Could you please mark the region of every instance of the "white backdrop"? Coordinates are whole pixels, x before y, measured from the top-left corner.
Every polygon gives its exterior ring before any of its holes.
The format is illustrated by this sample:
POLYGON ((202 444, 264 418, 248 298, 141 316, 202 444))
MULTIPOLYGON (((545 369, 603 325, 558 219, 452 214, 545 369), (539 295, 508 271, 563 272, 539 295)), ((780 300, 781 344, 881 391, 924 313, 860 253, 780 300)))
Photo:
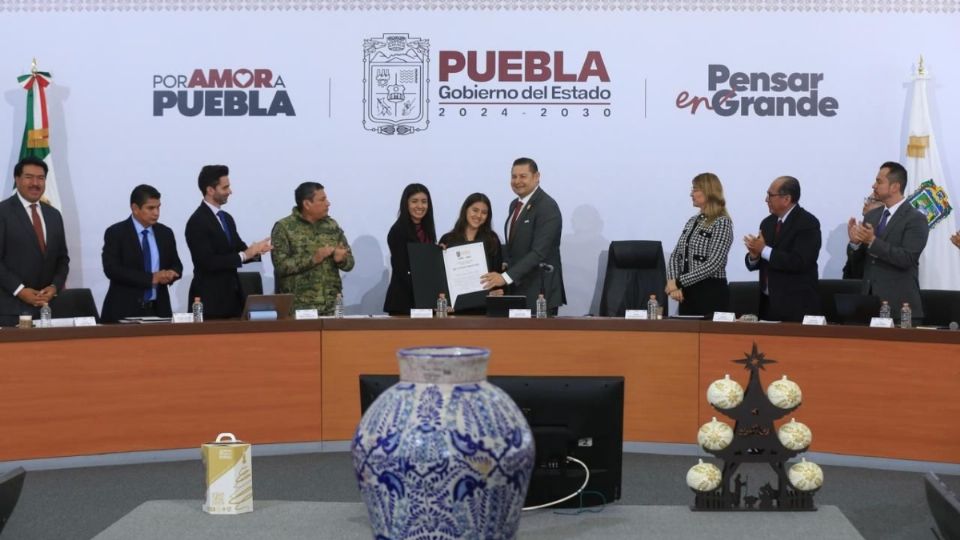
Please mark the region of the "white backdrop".
MULTIPOLYGON (((174 310, 184 310, 192 266, 182 232, 186 219, 201 201, 195 178, 204 163, 229 164, 234 193, 227 206, 247 242, 268 236, 273 223, 291 211, 294 186, 307 179, 323 183, 332 202, 331 212, 348 234, 358 263, 343 281, 350 312, 379 313, 389 273, 386 233, 396 216, 402 186, 417 180, 431 187, 439 235, 451 227, 465 195, 481 190, 492 198, 496 230, 501 231, 510 197, 509 170, 512 159, 528 155, 540 163, 543 188, 556 198, 564 214, 562 249, 569 304, 561 314, 579 315, 596 309, 606 245, 618 239, 657 239, 670 251, 690 214, 689 181, 698 172, 713 171, 723 180, 738 238, 754 231, 765 214, 764 193, 772 178, 786 173, 801 179, 802 205, 819 217, 823 226, 822 277, 838 278, 845 259, 845 220, 858 212, 881 162, 903 157, 911 69, 921 53, 933 78, 928 90, 949 191, 960 123, 960 104, 950 99, 960 87, 960 67, 954 57, 960 46, 958 13, 892 12, 850 13, 824 3, 823 11, 782 13, 761 8, 768 2, 725 2, 713 12, 686 10, 692 3, 677 3, 677 11, 603 9, 572 11, 541 1, 541 11, 436 9, 385 10, 379 9, 163 10, 142 2, 113 2, 111 9, 44 12, 25 1, 23 10, 2 12, 0 72, 6 79, 0 116, 0 147, 8 148, 6 171, 12 171, 22 137, 25 92, 15 84, 34 58, 54 77, 50 90, 51 142, 72 259, 68 286, 92 288, 99 305, 108 285, 100 264, 103 229, 129 215, 128 194, 137 183, 151 183, 163 193, 161 221, 175 229, 186 275, 174 288, 174 310), (396 31, 429 40, 429 128, 411 135, 383 135, 363 130, 363 40, 396 31), (268 69, 282 78, 296 116, 185 116, 174 110, 153 116, 155 75, 191 75, 195 69, 268 69), (679 93, 708 97, 708 66, 714 64, 739 72, 819 73, 818 98, 833 97, 838 103, 835 117, 721 116, 701 106, 695 114, 676 105, 679 93), (439 51, 545 51, 564 51, 564 72, 578 73, 587 51, 599 51, 610 82, 473 82, 463 71, 439 82, 439 51), (440 85, 494 89, 573 85, 610 91, 609 105, 495 105, 483 117, 479 106, 442 105, 440 85), (142 6, 143 11, 114 9, 125 4, 142 6)), ((727 269, 731 280, 756 279, 743 268, 744 247, 736 240, 727 269)), ((809 92, 747 92, 737 97, 805 97, 809 92)), ((267 259, 262 265, 266 289, 273 289, 272 267, 267 259)), ((261 102, 268 101, 274 89, 261 89, 261 102)))

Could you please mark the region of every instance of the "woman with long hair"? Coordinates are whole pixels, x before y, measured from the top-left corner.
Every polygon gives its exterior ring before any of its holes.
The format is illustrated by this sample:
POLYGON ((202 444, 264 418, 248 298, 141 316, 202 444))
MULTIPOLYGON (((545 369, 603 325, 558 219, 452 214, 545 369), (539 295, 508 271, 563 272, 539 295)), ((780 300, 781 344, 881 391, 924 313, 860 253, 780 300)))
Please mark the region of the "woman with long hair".
POLYGON ((726 209, 722 185, 718 177, 712 173, 702 173, 692 179, 691 196, 692 205, 700 211, 688 220, 672 253, 668 267, 668 279, 665 291, 675 300, 679 302, 679 314, 684 315, 702 315, 711 318, 714 311, 729 311, 729 291, 725 269, 733 238, 733 223, 726 209))
POLYGON ((474 242, 483 242, 487 261, 488 272, 502 272, 502 254, 500 238, 491 228, 492 216, 491 204, 488 197, 482 193, 473 193, 467 197, 462 205, 458 218, 452 230, 442 236, 439 243, 442 247, 447 248, 474 242))
POLYGON ((384 312, 395 315, 408 315, 410 309, 414 307, 414 300, 408 248, 408 243, 436 243, 436 237, 433 212, 433 205, 428 188, 420 183, 412 183, 404 189, 401 197, 397 219, 388 233, 387 242, 390 253, 391 267, 391 277, 384 304, 384 312))

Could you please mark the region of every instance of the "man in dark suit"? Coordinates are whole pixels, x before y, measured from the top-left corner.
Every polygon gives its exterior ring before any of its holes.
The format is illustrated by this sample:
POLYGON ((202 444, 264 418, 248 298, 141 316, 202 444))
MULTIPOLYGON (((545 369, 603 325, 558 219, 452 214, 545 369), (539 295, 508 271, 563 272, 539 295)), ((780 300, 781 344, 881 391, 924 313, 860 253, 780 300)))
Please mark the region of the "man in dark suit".
POLYGON ((561 212, 555 200, 539 188, 540 174, 536 162, 529 158, 520 158, 514 161, 511 173, 511 188, 518 197, 511 202, 505 226, 506 246, 504 252, 505 271, 483 274, 483 286, 488 289, 507 286, 508 294, 525 295, 529 308, 534 311, 538 294, 544 293, 550 315, 556 315, 560 306, 566 303, 560 254, 560 243, 562 224, 561 212))
POLYGON ((884 205, 867 213, 860 224, 852 217, 848 223, 848 234, 850 241, 847 251, 849 261, 862 261, 864 269, 861 293, 878 297, 889 302, 894 320, 899 320, 901 307, 904 302, 910 303, 914 324, 919 323, 924 316, 921 302, 918 277, 920 256, 927 243, 929 231, 925 215, 914 208, 904 197, 907 180, 907 170, 897 162, 886 162, 880 168, 873 187, 874 197, 884 205))
POLYGON ((206 319, 221 319, 238 317, 241 313, 244 299, 241 292, 238 269, 242 264, 259 260, 262 253, 270 252, 271 247, 268 237, 249 246, 240 238, 233 217, 221 209, 231 194, 228 166, 221 165, 207 165, 202 168, 198 178, 198 186, 204 198, 197 210, 190 217, 186 225, 185 234, 194 267, 194 273, 189 292, 188 305, 192 305, 194 298, 199 297, 204 305, 204 315, 206 319))
MULTIPOLYGON (((849 256, 842 270, 842 279, 862 279, 864 268, 864 258, 857 258, 851 259, 849 256)), ((883 207, 882 203, 876 199, 872 192, 869 197, 865 197, 861 215, 866 216, 872 209, 883 207)))
POLYGON ((17 193, 0 203, 0 290, 0 326, 15 326, 21 314, 28 314, 35 318, 39 318, 39 308, 48 303, 64 288, 69 269, 69 259, 62 217, 59 211, 41 200, 45 190, 45 184, 48 167, 44 161, 29 156, 19 161, 14 170, 15 182, 17 193))
POLYGON ((106 323, 113 323, 127 317, 143 317, 148 316, 171 317, 172 312, 168 286, 180 278, 183 269, 172 230, 158 222, 160 211, 160 193, 150 185, 138 185, 130 195, 131 217, 109 227, 105 232, 102 259, 104 272, 111 282, 103 304, 101 320, 106 323))
POLYGON ((766 194, 766 201, 771 214, 761 222, 759 235, 747 235, 744 239, 748 252, 744 260, 749 271, 759 270, 761 295, 759 310, 759 318, 766 320, 801 321, 805 315, 820 314, 818 283, 818 258, 822 241, 820 223, 816 217, 798 205, 801 193, 799 181, 791 176, 782 176, 772 182, 766 194))

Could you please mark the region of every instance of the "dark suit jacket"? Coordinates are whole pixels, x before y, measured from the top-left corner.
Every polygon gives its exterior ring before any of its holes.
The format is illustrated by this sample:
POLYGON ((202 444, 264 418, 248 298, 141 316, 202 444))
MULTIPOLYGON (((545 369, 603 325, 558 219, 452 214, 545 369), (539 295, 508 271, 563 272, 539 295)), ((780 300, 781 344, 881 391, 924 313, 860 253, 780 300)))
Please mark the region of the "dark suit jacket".
MULTIPOLYGON (((195 297, 200 297, 204 305, 204 319, 219 319, 240 317, 243 306, 243 298, 237 269, 241 266, 240 252, 246 250, 247 246, 239 236, 234 220, 230 214, 225 213, 232 240, 230 244, 218 218, 206 204, 202 202, 188 220, 185 230, 185 234, 194 267, 194 275, 189 289, 188 306, 192 304, 195 297)), ((251 262, 259 258, 253 258, 244 262, 251 262)))
POLYGON ((842 270, 842 279, 862 279, 864 271, 864 259, 852 260, 849 256, 842 270))
POLYGON ((770 297, 765 299, 761 292, 760 316, 767 320, 801 321, 804 315, 821 313, 820 308, 818 282, 818 258, 822 242, 820 224, 817 218, 799 206, 795 206, 781 227, 779 238, 775 235, 777 217, 771 214, 761 222, 760 231, 766 244, 773 249, 769 262, 761 258, 757 266, 751 266, 748 253, 745 259, 748 270, 759 269, 761 276, 761 289, 766 278, 770 297))
POLYGON ((504 260, 507 265, 506 272, 514 282, 508 287, 508 293, 526 296, 529 309, 534 310, 541 285, 541 276, 540 263, 546 263, 553 266, 553 272, 543 271, 544 293, 549 309, 554 309, 566 303, 560 254, 560 243, 562 227, 562 215, 556 202, 542 188, 538 188, 521 212, 515 224, 515 229, 511 239, 509 233, 509 224, 519 200, 514 199, 510 206, 504 230, 507 241, 504 251, 504 260))
MULTIPOLYGON (((872 294, 890 302, 894 319, 899 319, 900 309, 903 302, 910 302, 913 318, 922 319, 924 314, 920 296, 918 276, 920 256, 927 242, 929 230, 925 216, 914 208, 909 202, 904 202, 889 219, 884 230, 869 247, 862 245, 856 250, 848 246, 848 261, 863 263, 862 294, 872 294)), ((864 217, 864 222, 872 225, 876 231, 884 209, 883 207, 868 212, 864 217)))
POLYGON ((414 304, 413 284, 410 272, 410 262, 407 244, 420 242, 416 234, 415 225, 407 219, 405 223, 398 219, 390 229, 387 239, 391 263, 391 276, 386 295, 383 309, 386 313, 407 315, 414 304))
POLYGON ((21 301, 12 294, 20 285, 39 290, 52 284, 61 292, 64 288, 69 268, 69 259, 62 217, 59 211, 49 205, 41 203, 40 208, 46 227, 46 252, 41 252, 31 221, 18 196, 15 194, 0 203, 0 325, 16 325, 21 314, 30 314, 36 319, 39 315, 39 310, 21 301))
MULTIPOLYGON (((152 272, 145 271, 143 267, 142 241, 136 230, 131 217, 109 227, 105 232, 102 258, 104 273, 111 282, 103 304, 101 319, 104 323, 112 323, 126 317, 144 316, 143 300, 146 290, 152 287, 152 272)), ((173 270, 182 275, 183 267, 177 252, 175 239, 171 229, 157 222, 152 228, 159 253, 159 269, 164 270, 173 270)), ((172 314, 168 285, 157 285, 156 306, 156 315, 169 318, 172 314)))

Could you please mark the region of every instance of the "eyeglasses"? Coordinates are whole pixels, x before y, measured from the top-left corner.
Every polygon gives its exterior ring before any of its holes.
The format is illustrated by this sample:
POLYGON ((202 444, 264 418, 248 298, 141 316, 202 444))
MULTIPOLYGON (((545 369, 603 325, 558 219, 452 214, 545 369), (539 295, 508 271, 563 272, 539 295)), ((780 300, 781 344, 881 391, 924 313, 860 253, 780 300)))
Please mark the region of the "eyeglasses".
POLYGON ((785 196, 787 194, 781 193, 776 193, 766 192, 766 196, 769 198, 777 197, 781 196, 785 196))

